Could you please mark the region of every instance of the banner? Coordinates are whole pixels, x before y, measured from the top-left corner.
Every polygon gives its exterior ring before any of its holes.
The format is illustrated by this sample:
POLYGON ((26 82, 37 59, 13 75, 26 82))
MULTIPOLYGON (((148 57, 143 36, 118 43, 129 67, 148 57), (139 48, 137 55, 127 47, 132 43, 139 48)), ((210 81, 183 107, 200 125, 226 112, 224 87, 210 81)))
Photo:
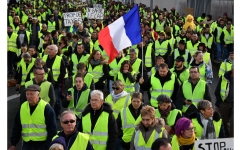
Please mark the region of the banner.
POLYGON ((70 26, 73 25, 75 20, 76 20, 80 23, 82 23, 82 21, 81 12, 69 12, 67 13, 63 13, 64 24, 65 28, 66 26, 70 26))
POLYGON ((195 149, 198 150, 233 150, 234 148, 234 138, 221 138, 217 139, 213 139, 203 140, 199 140, 195 141, 195 149))
POLYGON ((104 9, 100 8, 86 8, 86 17, 89 19, 103 19, 104 15, 104 9))
POLYGON ((103 4, 93 4, 93 8, 103 8, 102 5, 103 4))

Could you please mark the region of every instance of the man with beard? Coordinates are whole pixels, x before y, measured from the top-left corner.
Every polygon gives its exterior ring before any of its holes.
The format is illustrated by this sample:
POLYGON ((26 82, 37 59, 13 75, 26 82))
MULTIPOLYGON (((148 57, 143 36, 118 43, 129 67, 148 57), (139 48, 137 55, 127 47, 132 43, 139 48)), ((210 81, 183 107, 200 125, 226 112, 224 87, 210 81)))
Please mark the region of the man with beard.
POLYGON ((184 57, 182 56, 178 56, 175 61, 175 67, 169 70, 174 74, 175 74, 176 78, 177 77, 179 84, 181 84, 185 81, 188 80, 189 76, 189 69, 187 69, 184 65, 184 57))

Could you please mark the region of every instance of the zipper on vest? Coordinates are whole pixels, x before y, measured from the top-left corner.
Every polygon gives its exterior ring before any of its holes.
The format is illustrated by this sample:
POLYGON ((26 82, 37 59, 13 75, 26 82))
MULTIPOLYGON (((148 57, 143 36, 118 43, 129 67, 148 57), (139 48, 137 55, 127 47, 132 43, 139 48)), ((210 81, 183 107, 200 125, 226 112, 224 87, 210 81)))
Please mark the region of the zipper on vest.
POLYGON ((97 111, 94 111, 94 116, 96 112, 97 111))

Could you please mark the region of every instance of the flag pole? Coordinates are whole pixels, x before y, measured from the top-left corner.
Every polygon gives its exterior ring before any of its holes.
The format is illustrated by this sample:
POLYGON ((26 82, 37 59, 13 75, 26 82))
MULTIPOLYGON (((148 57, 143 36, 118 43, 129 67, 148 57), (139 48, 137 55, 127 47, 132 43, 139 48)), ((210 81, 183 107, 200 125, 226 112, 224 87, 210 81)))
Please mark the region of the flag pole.
POLYGON ((143 68, 144 62, 143 59, 144 61, 143 50, 143 38, 142 41, 142 78, 143 76, 143 68))

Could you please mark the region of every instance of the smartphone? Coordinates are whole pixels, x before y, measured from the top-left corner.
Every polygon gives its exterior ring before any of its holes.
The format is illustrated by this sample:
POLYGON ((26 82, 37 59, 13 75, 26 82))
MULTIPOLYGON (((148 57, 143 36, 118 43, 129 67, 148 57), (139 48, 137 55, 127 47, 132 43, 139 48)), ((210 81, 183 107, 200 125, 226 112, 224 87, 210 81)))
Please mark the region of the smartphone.
POLYGON ((67 95, 72 95, 71 91, 67 91, 67 95))

